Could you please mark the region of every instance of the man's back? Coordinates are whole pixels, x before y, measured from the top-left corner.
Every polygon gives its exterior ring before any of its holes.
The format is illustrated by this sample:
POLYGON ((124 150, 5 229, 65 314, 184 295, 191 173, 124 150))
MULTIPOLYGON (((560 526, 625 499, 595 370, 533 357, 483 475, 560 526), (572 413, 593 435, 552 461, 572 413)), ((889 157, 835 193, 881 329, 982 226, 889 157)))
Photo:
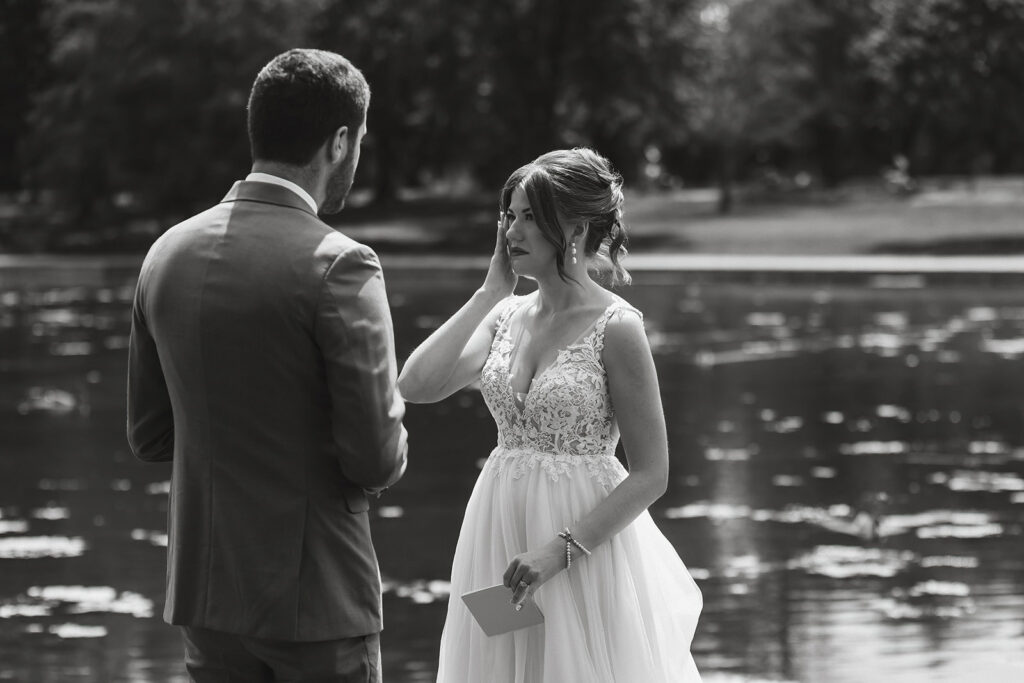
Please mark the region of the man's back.
POLYGON ((379 264, 370 250, 326 227, 290 190, 266 183, 239 183, 221 204, 171 229, 155 243, 143 266, 136 300, 130 374, 129 437, 137 456, 147 460, 173 459, 166 619, 172 623, 284 640, 324 640, 377 632, 381 629, 379 575, 370 538, 364 489, 386 487, 404 470, 405 434, 401 426, 402 405, 394 390, 395 369, 392 332, 379 264))

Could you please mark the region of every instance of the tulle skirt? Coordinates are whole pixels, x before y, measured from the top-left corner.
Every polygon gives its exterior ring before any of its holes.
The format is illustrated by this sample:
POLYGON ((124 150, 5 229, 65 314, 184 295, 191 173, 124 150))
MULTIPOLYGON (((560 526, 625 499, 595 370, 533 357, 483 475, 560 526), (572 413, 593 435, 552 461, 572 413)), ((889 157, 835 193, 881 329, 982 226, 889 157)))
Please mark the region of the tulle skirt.
POLYGON ((688 683, 701 681, 689 650, 702 604, 701 594, 675 550, 645 511, 627 528, 539 588, 534 597, 545 618, 545 624, 488 638, 460 599, 464 593, 500 583, 510 560, 516 555, 549 542, 565 526, 571 527, 603 499, 627 473, 614 457, 597 456, 602 462, 576 460, 544 461, 553 456, 511 454, 498 447, 487 460, 468 503, 453 563, 451 596, 441 642, 438 683, 688 683))

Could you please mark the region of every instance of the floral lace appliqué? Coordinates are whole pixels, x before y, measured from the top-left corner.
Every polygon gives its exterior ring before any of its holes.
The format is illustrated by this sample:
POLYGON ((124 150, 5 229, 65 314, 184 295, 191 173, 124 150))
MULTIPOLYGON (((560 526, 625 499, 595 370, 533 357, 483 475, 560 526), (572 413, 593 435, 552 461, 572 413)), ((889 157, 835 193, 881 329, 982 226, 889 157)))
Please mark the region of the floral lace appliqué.
POLYGON ((544 453, 526 449, 510 449, 498 446, 492 453, 487 462, 492 474, 497 477, 507 474, 515 480, 540 466, 552 481, 558 481, 561 476, 568 476, 581 464, 585 466, 590 477, 609 490, 618 485, 627 475, 626 470, 614 455, 607 456, 599 455, 586 456, 544 453))
POLYGON ((516 479, 539 466, 554 482, 583 463, 590 475, 606 487, 613 487, 625 477, 625 470, 614 455, 619 436, 608 388, 606 372, 601 358, 607 321, 618 311, 628 310, 641 315, 636 309, 618 300, 609 305, 588 334, 559 352, 555 360, 536 377, 521 408, 515 404, 509 378, 509 363, 513 345, 509 329, 509 319, 523 303, 526 297, 512 297, 506 301, 498 318, 495 336, 481 375, 482 394, 498 426, 498 445, 488 460, 488 466, 496 476, 507 473, 516 479))

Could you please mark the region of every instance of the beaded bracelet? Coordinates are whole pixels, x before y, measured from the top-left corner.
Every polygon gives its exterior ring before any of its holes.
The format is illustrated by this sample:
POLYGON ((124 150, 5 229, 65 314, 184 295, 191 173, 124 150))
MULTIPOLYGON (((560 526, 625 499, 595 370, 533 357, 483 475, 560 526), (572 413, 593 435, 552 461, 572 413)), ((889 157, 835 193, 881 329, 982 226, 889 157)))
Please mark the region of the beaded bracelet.
POLYGON ((571 568, 572 556, 571 550, 573 545, 578 548, 587 556, 591 556, 591 551, 589 550, 573 537, 570 529, 567 527, 557 535, 566 541, 566 569, 571 568))

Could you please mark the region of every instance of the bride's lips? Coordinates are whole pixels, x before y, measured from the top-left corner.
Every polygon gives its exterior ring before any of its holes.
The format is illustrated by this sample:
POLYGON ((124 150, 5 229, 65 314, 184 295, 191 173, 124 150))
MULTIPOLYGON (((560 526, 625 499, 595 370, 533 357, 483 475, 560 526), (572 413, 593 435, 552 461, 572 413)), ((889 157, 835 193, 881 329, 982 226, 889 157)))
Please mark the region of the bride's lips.
POLYGON ((516 256, 521 255, 528 254, 528 252, 522 249, 518 248, 512 248, 508 251, 510 256, 516 256))

